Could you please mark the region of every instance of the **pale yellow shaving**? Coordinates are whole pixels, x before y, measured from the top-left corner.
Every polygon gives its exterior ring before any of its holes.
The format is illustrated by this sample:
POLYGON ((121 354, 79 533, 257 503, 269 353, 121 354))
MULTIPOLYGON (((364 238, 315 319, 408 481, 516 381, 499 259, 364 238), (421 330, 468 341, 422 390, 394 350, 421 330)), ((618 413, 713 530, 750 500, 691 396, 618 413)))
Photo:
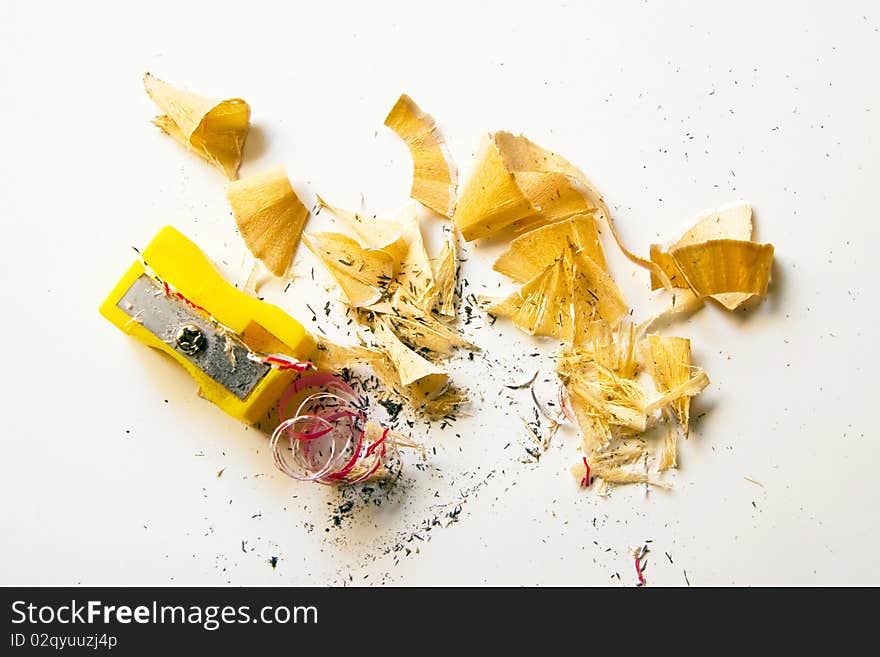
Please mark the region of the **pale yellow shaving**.
POLYGON ((148 94, 164 113, 152 121, 167 134, 217 167, 230 179, 235 179, 241 162, 242 150, 249 129, 250 107, 244 100, 237 98, 220 101, 210 99, 172 86, 146 73, 144 77, 144 84, 148 94))
POLYGON ((736 202, 701 214, 696 224, 686 232, 673 247, 681 247, 711 240, 720 239, 751 240, 753 231, 752 214, 752 208, 748 202, 736 202))
MULTIPOLYGON (((381 343, 374 348, 359 346, 346 346, 338 345, 326 340, 319 340, 313 361, 318 369, 324 371, 338 371, 356 364, 367 365, 388 391, 405 400, 414 408, 422 411, 425 415, 442 417, 466 401, 461 391, 448 384, 446 377, 436 374, 429 374, 407 385, 403 384, 397 367, 389 355, 388 350, 405 354, 406 346, 396 343, 392 334, 389 338, 390 330, 382 334, 379 328, 381 343)), ((403 354, 402 359, 410 360, 413 356, 403 354)), ((429 364, 426 371, 434 367, 429 364)))
POLYGON ((677 267, 696 294, 702 298, 713 297, 729 310, 735 310, 745 299, 754 295, 765 296, 770 277, 774 251, 773 244, 759 244, 754 242, 722 239, 703 242, 674 249, 670 252, 677 267))
POLYGON ((475 170, 463 188, 453 219, 466 241, 487 237, 508 228, 512 224, 525 218, 534 216, 535 210, 518 186, 513 174, 507 170, 504 160, 494 139, 490 136, 483 144, 478 155, 475 170))
MULTIPOLYGON (((436 418, 444 418, 457 410, 460 407, 467 402, 467 398, 463 391, 450 384, 444 391, 437 396, 427 401, 422 402, 420 407, 422 411, 426 416, 436 418)), ((408 399, 412 406, 419 408, 419 404, 414 399, 412 394, 408 399)))
POLYGON ((519 236, 511 241, 508 249, 495 262, 492 268, 518 282, 526 282, 542 271, 571 247, 581 251, 603 270, 608 272, 594 217, 590 215, 580 215, 573 218, 538 228, 519 236))
POLYGON ((591 469, 605 470, 633 464, 643 459, 646 451, 644 445, 640 443, 627 443, 616 446, 616 448, 594 454, 592 460, 589 461, 591 469))
POLYGON ((646 484, 663 489, 670 489, 671 485, 653 478, 646 472, 640 472, 618 468, 605 470, 600 477, 604 483, 621 485, 628 484, 646 484))
MULTIPOLYGON (((585 326, 587 319, 614 322, 628 312, 629 308, 614 280, 594 261, 583 250, 572 253, 571 265, 573 309, 575 326, 574 342, 579 343, 585 335, 585 326)), ((564 262, 569 263, 568 258, 563 258, 564 262)))
POLYGON ((444 240, 439 254, 433 263, 434 279, 437 291, 436 300, 436 309, 440 315, 449 318, 454 318, 456 313, 455 306, 455 296, 457 284, 458 259, 458 236, 454 225, 444 226, 444 240))
POLYGON ((581 431, 584 453, 590 455, 609 444, 616 433, 640 433, 646 429, 647 415, 647 396, 635 380, 638 369, 634 329, 631 324, 625 328, 621 325, 613 330, 607 322, 598 321, 591 324, 587 333, 590 339, 582 346, 565 349, 557 363, 557 372, 565 385, 570 403, 581 431))
POLYGON ((386 314, 384 318, 397 336, 405 343, 420 350, 426 349, 437 354, 448 356, 457 348, 461 347, 480 352, 480 348, 464 339, 458 332, 435 319, 430 315, 420 316, 406 316, 394 314, 386 314))
MULTIPOLYGON (((661 246, 656 244, 651 244, 649 253, 651 261, 664 272, 672 286, 677 289, 689 289, 686 281, 677 268, 671 255, 661 246)), ((663 287, 662 283, 657 273, 653 271, 651 273, 651 289, 654 290, 663 287)))
POLYGON ((369 364, 383 355, 379 352, 362 346, 346 346, 337 344, 325 339, 318 339, 312 361, 318 370, 327 371, 338 371, 356 364, 369 364))
POLYGON ((458 392, 448 387, 448 381, 440 379, 439 375, 423 378, 407 386, 401 382, 398 370, 394 362, 382 351, 379 357, 374 359, 369 363, 373 372, 387 389, 407 401, 413 408, 418 409, 430 415, 434 414, 437 409, 441 408, 447 411, 462 403, 463 399, 458 392))
MULTIPOLYGON (((642 444, 625 444, 604 452, 597 452, 588 458, 591 479, 600 480, 604 487, 615 484, 631 484, 644 483, 663 488, 669 488, 668 484, 656 480, 649 477, 648 473, 634 470, 630 467, 642 460, 647 452, 642 444)), ((570 471, 573 477, 579 482, 583 480, 586 475, 586 466, 580 462, 571 466, 570 471)))
POLYGON ((577 170, 561 157, 540 147, 522 136, 515 136, 507 132, 498 132, 491 135, 481 148, 475 171, 465 185, 455 212, 454 220, 467 241, 490 236, 505 230, 521 230, 564 219, 574 215, 588 213, 595 208, 585 197, 581 184, 575 177, 577 170))
POLYGON ((518 326, 531 335, 543 335, 557 338, 570 343, 577 343, 583 339, 588 323, 595 319, 615 320, 627 312, 628 308, 617 286, 607 273, 582 251, 576 251, 568 244, 558 257, 517 291, 487 309, 490 314, 509 318, 518 326))
MULTIPOLYGON (((648 349, 648 360, 650 372, 658 392, 665 393, 674 389, 688 381, 691 377, 691 345, 689 339, 678 337, 663 337, 656 335, 651 335, 646 338, 648 349)), ((683 432, 686 437, 689 431, 689 416, 690 396, 684 395, 673 402, 672 407, 682 427, 683 432)))
POLYGON ((286 273, 298 245, 309 212, 293 191, 283 166, 228 184, 227 197, 233 212, 238 228, 247 247, 275 276, 281 277, 286 273))
MULTIPOLYGON (((647 398, 641 387, 636 381, 618 376, 613 371, 594 362, 585 362, 579 369, 568 374, 565 378, 566 388, 574 404, 581 406, 586 414, 593 417, 609 429, 603 428, 597 437, 600 445, 606 443, 611 428, 625 429, 637 434, 646 431, 646 416, 647 398)), ((591 422, 588 428, 595 431, 596 427, 591 422)))
POLYGON ((329 205, 319 195, 318 200, 321 207, 328 210, 350 228, 361 242, 375 250, 384 252, 393 260, 395 275, 386 290, 389 298, 377 297, 370 305, 371 309, 384 310, 388 308, 407 309, 417 308, 421 313, 430 312, 436 302, 437 288, 431 263, 425 248, 415 205, 410 204, 403 208, 393 220, 387 220, 347 211, 329 205), (387 307, 384 302, 391 302, 387 307), (373 304, 381 304, 373 308, 373 304))
POLYGON ((661 394, 661 396, 654 400, 646 407, 645 411, 649 415, 672 404, 681 398, 695 396, 704 390, 709 384, 709 379, 705 372, 701 370, 696 370, 688 380, 680 384, 661 394))
POLYGON ((673 321, 685 315, 692 313, 700 308, 704 305, 704 301, 693 292, 690 288, 675 290, 669 305, 665 309, 646 320, 639 325, 639 333, 643 333, 653 327, 667 325, 673 321))
POLYGON ((430 312, 434 305, 437 294, 437 289, 431 264, 424 244, 415 205, 409 205, 400 212, 394 221, 400 226, 401 233, 406 245, 406 250, 399 267, 392 304, 398 307, 405 305, 413 306, 425 313, 430 312))
POLYGON ((487 308, 487 312, 493 315, 508 318, 530 335, 545 335, 562 339, 570 339, 573 334, 573 320, 571 312, 570 286, 560 286, 560 280, 563 276, 564 266, 561 257, 511 295, 487 308))
POLYGON ((267 269, 259 260, 255 260, 250 273, 242 289, 253 296, 258 296, 259 292, 265 284, 272 280, 272 274, 267 269))
POLYGON ((652 272, 659 277, 666 287, 670 287, 665 279, 665 274, 652 263, 634 254, 625 247, 617 231, 610 209, 596 187, 581 170, 559 155, 548 151, 536 145, 523 137, 516 138, 508 133, 497 133, 501 136, 502 143, 510 145, 503 151, 507 160, 520 168, 541 173, 564 176, 564 181, 556 180, 542 186, 554 197, 549 203, 549 208, 542 207, 541 199, 533 192, 528 198, 539 208, 539 216, 519 222, 517 226, 522 228, 541 223, 549 223, 574 214, 593 211, 605 220, 620 250, 631 262, 652 272), (576 209, 581 203, 585 209, 580 211, 576 209))
POLYGON ((582 171, 557 154, 542 148, 524 137, 505 132, 498 132, 488 136, 478 154, 475 169, 463 190, 453 218, 467 241, 488 237, 506 231, 523 231, 578 215, 595 213, 606 221, 619 248, 630 261, 652 272, 670 291, 672 287, 665 272, 656 264, 634 254, 625 247, 617 232, 610 210, 599 192, 582 171))
POLYGON ((457 187, 457 172, 444 141, 432 117, 424 113, 408 95, 402 94, 384 121, 385 125, 392 129, 406 144, 412 156, 414 170, 411 197, 441 215, 452 218, 454 212, 457 187))
POLYGON ((321 196, 317 194, 316 198, 321 209, 326 209, 335 217, 343 221, 361 243, 368 247, 384 250, 397 261, 404 259, 406 252, 406 247, 402 232, 401 226, 395 222, 359 213, 351 212, 328 204, 321 196))
POLYGON ((677 468, 678 463, 677 458, 677 437, 678 435, 676 427, 671 422, 667 424, 666 431, 660 454, 658 465, 658 470, 663 471, 677 468))
POLYGON ((401 385, 409 387, 418 381, 427 390, 440 392, 446 385, 448 377, 445 371, 417 354, 399 340, 389 325, 387 318, 380 317, 373 323, 373 333, 377 346, 390 360, 398 374, 401 385))
POLYGON ((612 371, 619 377, 633 379, 640 370, 640 364, 637 352, 637 332, 636 326, 628 322, 620 322, 615 325, 606 320, 597 320, 586 325, 581 340, 576 347, 565 351, 559 360, 559 369, 564 372, 566 368, 576 368, 584 362, 595 362, 612 371))
MULTIPOLYGON (((454 300, 456 264, 454 243, 450 243, 438 262, 437 274, 442 281, 439 287, 424 244, 415 205, 409 205, 392 221, 349 212, 331 206, 319 197, 318 203, 347 225, 370 249, 364 249, 352 239, 341 235, 352 251, 356 247, 369 254, 381 254, 384 268, 368 281, 351 281, 350 270, 340 279, 338 253, 332 252, 321 257, 342 286, 353 305, 362 308, 357 319, 372 331, 377 347, 362 354, 384 386, 428 415, 444 415, 464 401, 463 393, 449 386, 446 372, 419 355, 447 356, 455 347, 478 348, 465 340, 453 329, 440 322, 431 311, 436 307, 449 312, 454 300)), ((344 258, 353 261, 353 252, 344 258)))
MULTIPOLYGON (((709 382, 705 373, 691 365, 690 344, 687 339, 650 336, 641 340, 639 327, 627 322, 594 321, 586 326, 583 343, 564 350, 557 361, 557 372, 565 387, 567 403, 581 432, 581 450, 590 464, 593 476, 602 479, 604 484, 643 483, 663 485, 651 479, 647 473, 625 468, 649 453, 644 443, 632 441, 653 425, 659 410, 661 419, 669 423, 674 411, 687 431, 690 398, 705 389, 709 382), (651 399, 639 380, 642 370, 650 372, 660 395, 651 399)), ((677 465, 677 436, 673 427, 662 443, 657 464, 661 471, 677 465)), ((584 476, 585 468, 579 463, 571 471, 580 478, 584 476)))
POLYGON ((436 382, 429 377, 415 382, 409 386, 404 386, 401 382, 400 375, 388 355, 382 350, 359 346, 342 346, 326 340, 319 340, 313 361, 318 370, 327 371, 338 371, 356 364, 368 365, 387 390, 404 399, 414 408, 421 410, 428 417, 443 417, 467 400, 461 391, 448 384, 443 388, 437 389, 436 382))
MULTIPOLYGON (((743 286, 743 291, 725 292, 706 294, 694 287, 682 271, 673 253, 685 247, 697 247, 711 242, 724 241, 751 242, 753 233, 752 212, 751 206, 746 202, 736 202, 702 214, 695 225, 684 234, 677 242, 667 249, 657 245, 651 245, 651 258, 668 276, 675 287, 684 288, 691 288, 702 298, 709 297, 716 300, 729 310, 735 309, 756 294, 763 296, 770 273, 770 268, 763 269, 764 258, 768 258, 772 263, 772 252, 763 254, 755 264, 759 267, 757 273, 762 277, 766 276, 766 281, 761 278, 747 280, 750 275, 745 272, 739 274, 738 285, 743 286), (752 292, 755 288, 764 290, 761 292, 752 292)), ((729 281, 723 287, 737 286, 730 282, 732 272, 728 270, 723 274, 705 274, 716 278, 723 277, 729 281)), ((705 270, 715 266, 706 260, 710 252, 706 251, 698 267, 705 270)), ((723 266, 729 268, 731 262, 740 256, 731 254, 723 266)), ((652 290, 659 286, 658 279, 652 275, 652 290)), ((743 247, 750 250, 755 247, 743 247)))
POLYGON ((395 275, 395 265, 392 257, 380 249, 365 249, 356 241, 348 236, 337 233, 322 233, 304 236, 307 246, 321 259, 342 290, 350 304, 357 308, 375 303, 383 297, 395 275))
MULTIPOLYGON (((650 246, 651 260, 658 264, 669 277, 674 287, 688 288, 688 284, 677 268, 669 252, 670 250, 714 239, 751 240, 753 230, 751 205, 746 202, 737 202, 700 214, 696 224, 691 228, 674 244, 668 250, 656 244, 650 246)), ((653 272, 651 278, 652 289, 656 289, 662 285, 659 279, 653 272)))

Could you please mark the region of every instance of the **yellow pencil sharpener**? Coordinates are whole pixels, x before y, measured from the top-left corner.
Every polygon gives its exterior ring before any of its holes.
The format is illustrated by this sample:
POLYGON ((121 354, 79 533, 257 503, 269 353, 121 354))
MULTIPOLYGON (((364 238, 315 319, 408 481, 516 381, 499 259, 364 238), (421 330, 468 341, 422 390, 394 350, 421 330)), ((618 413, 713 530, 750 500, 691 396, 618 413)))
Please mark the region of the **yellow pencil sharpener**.
POLYGON ((120 280, 100 307, 100 312, 117 327, 151 347, 161 350, 179 362, 199 384, 202 395, 232 416, 253 424, 263 418, 298 373, 288 365, 308 362, 314 354, 315 342, 302 325, 279 308, 246 294, 227 283, 200 248, 176 229, 168 225, 159 232, 120 280))

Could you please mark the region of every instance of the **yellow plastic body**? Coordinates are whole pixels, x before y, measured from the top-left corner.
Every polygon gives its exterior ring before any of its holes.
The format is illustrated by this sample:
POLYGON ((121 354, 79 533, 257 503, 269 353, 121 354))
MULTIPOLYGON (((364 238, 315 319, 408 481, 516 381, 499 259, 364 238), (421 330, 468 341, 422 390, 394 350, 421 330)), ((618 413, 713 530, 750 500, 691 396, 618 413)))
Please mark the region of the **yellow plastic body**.
MULTIPOLYGON (((142 253, 143 260, 156 275, 195 304, 204 308, 218 321, 236 333, 252 349, 259 352, 284 354, 302 360, 310 360, 316 344, 302 325, 278 307, 259 300, 235 288, 224 280, 216 268, 199 247, 173 227, 167 226, 158 233, 142 253)), ((147 272, 141 261, 136 260, 100 306, 100 311, 111 323, 151 347, 161 350, 179 362, 199 384, 202 395, 232 416, 248 423, 255 423, 264 417, 296 375, 293 371, 271 369, 245 398, 241 399, 213 379, 123 311, 117 305, 136 280, 147 272)))

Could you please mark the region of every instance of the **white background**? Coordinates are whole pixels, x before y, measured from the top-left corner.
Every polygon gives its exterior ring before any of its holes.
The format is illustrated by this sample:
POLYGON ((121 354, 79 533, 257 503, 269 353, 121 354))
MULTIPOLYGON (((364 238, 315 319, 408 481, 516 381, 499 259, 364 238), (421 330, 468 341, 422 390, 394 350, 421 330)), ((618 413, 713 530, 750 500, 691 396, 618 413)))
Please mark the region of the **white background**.
MULTIPOLYGON (((876 406, 878 213, 880 98, 880 13, 875 2, 601 3, 413 3, 259 2, 0 3, 0 196, 3 374, 0 386, 0 584, 326 583, 634 584, 631 548, 651 539, 649 584, 717 584, 880 584, 874 562, 878 525, 876 406), (196 396, 194 384, 180 369, 109 325, 97 312, 98 304, 132 260, 131 245, 143 246, 161 225, 172 223, 196 240, 240 286, 251 268, 225 201, 223 177, 149 125, 155 110, 140 85, 144 71, 212 96, 246 98, 254 111, 242 175, 282 163, 309 207, 316 192, 342 206, 391 214, 408 200, 410 161, 404 146, 381 123, 401 91, 437 118, 464 175, 485 131, 510 129, 562 154, 586 171, 614 206, 624 240, 642 254, 653 241, 675 240, 698 211, 744 197, 754 204, 758 239, 775 243, 777 256, 769 300, 751 313, 730 315, 713 305, 673 329, 694 341, 695 356, 711 377, 670 493, 620 487, 606 500, 579 489, 566 468, 577 459, 573 435, 559 434, 539 464, 522 463, 528 441, 516 416, 532 413, 530 397, 502 386, 537 364, 549 372, 550 357, 525 357, 537 343, 501 322, 490 328, 479 318, 465 332, 486 350, 475 362, 456 366, 454 378, 473 392, 472 417, 444 430, 417 424, 412 434, 437 451, 420 472, 411 456, 402 487, 375 511, 359 503, 337 528, 331 520, 340 492, 289 480, 274 471, 263 434, 244 428, 196 396), (419 539, 404 540, 435 512, 445 521, 419 539), (457 524, 446 516, 464 499, 457 524)), ((305 306, 339 296, 303 247, 294 270, 302 275, 286 294, 271 284, 264 294, 315 330, 305 306)), ((624 261, 606 238, 611 267, 639 318, 663 304, 648 292, 647 275, 624 261)), ((511 287, 489 268, 496 251, 469 246, 465 274, 476 294, 511 287)), ((342 305, 334 302, 324 329, 342 338, 342 305)), ((426 215, 426 233, 440 224, 426 215)))

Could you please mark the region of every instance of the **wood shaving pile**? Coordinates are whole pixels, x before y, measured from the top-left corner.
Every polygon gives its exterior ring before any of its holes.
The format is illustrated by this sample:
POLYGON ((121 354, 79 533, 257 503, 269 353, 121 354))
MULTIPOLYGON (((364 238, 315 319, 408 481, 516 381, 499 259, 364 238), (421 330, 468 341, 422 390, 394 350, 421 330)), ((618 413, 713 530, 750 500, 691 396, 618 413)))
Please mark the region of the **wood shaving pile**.
MULTIPOLYGON (((488 314, 508 319, 529 335, 553 337, 565 344, 557 356, 556 371, 562 383, 559 404, 581 433, 581 460, 571 470, 584 487, 598 479, 601 492, 616 484, 664 485, 658 473, 678 466, 678 435, 689 436, 690 400, 709 385, 707 374, 693 364, 689 339, 648 332, 659 316, 637 325, 607 263, 598 234, 606 226, 626 258, 651 272, 651 289, 664 288, 671 296, 671 308, 660 316, 668 319, 699 308, 710 298, 729 311, 766 295, 773 261, 773 245, 754 243, 751 205, 740 202, 706 213, 679 240, 666 246, 652 245, 647 260, 624 247, 606 202, 584 173, 567 160, 523 137, 502 131, 488 135, 459 194, 457 171, 435 121, 404 93, 384 121, 405 142, 414 163, 411 197, 446 221, 441 249, 432 260, 425 247, 416 204, 409 204, 392 220, 339 209, 318 197, 318 211, 327 210, 345 227, 345 232, 302 233, 309 213, 294 192, 282 167, 229 185, 228 198, 245 244, 275 277, 286 276, 301 238, 333 277, 361 328, 361 344, 350 347, 321 341, 315 361, 321 369, 338 371, 355 363, 368 364, 387 389, 427 416, 445 415, 467 400, 451 382, 444 364, 458 349, 479 350, 455 328, 459 262, 459 234, 469 242, 488 238, 512 240, 493 268, 520 286, 502 299, 484 300, 488 314), (645 435, 658 427, 665 437, 653 448, 645 435)), ((179 89, 146 74, 144 81, 149 95, 165 113, 154 121, 164 132, 220 169, 230 179, 236 178, 249 125, 250 107, 241 98, 219 102, 179 89)))

